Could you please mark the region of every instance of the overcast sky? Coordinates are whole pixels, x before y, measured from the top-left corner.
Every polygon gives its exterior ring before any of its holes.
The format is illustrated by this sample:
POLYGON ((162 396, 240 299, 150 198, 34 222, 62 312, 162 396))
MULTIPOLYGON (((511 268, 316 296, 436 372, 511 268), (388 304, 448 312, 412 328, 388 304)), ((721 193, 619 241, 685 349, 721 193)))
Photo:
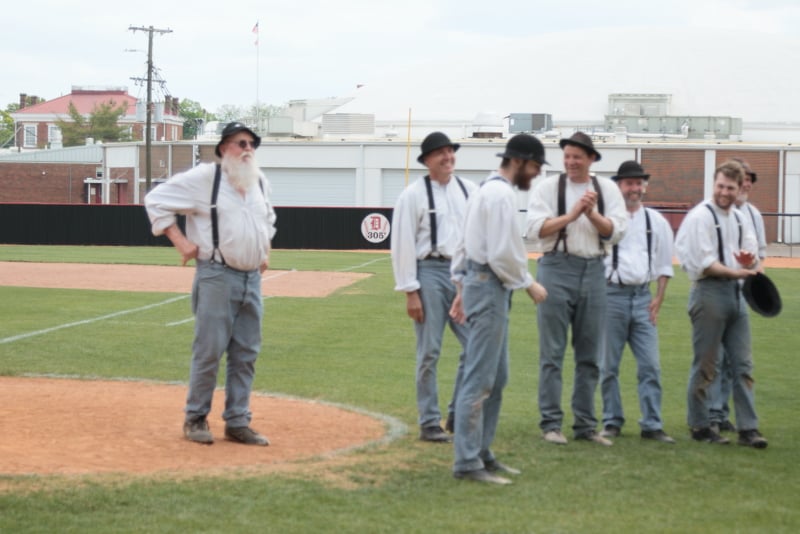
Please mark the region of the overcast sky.
MULTIPOLYGON (((153 35, 153 56, 168 95, 195 100, 211 112, 226 104, 245 106, 255 103, 284 104, 287 100, 350 95, 359 84, 377 83, 399 75, 413 76, 417 64, 441 61, 439 70, 425 70, 426 75, 447 78, 451 72, 468 67, 471 59, 458 52, 480 46, 502 56, 513 56, 519 43, 538 36, 558 46, 559 40, 584 33, 613 29, 617 35, 649 28, 666 30, 679 38, 685 32, 728 30, 754 42, 765 36, 797 44, 800 32, 800 3, 795 0, 672 0, 668 2, 644 0, 574 0, 567 2, 528 0, 409 0, 387 2, 380 0, 235 0, 231 2, 140 0, 132 2, 85 0, 79 2, 30 0, 6 2, 3 7, 3 29, 0 33, 0 107, 18 101, 20 92, 51 99, 70 92, 72 86, 127 86, 131 95, 144 97, 147 93, 130 78, 146 76, 147 33, 129 31, 129 25, 169 29, 173 32, 153 35), (260 31, 252 33, 257 21, 260 31)), ((603 61, 602 46, 586 48, 584 57, 563 58, 564 70, 582 69, 582 61, 603 61)), ((501 72, 475 72, 474 84, 489 91, 501 72)), ((701 43, 695 57, 674 58, 680 62, 707 61, 715 50, 701 43)), ((535 70, 538 58, 534 55, 519 63, 519 68, 535 70)), ((786 70, 796 70, 797 57, 790 57, 782 64, 786 70)), ((640 40, 634 46, 647 47, 640 40)))

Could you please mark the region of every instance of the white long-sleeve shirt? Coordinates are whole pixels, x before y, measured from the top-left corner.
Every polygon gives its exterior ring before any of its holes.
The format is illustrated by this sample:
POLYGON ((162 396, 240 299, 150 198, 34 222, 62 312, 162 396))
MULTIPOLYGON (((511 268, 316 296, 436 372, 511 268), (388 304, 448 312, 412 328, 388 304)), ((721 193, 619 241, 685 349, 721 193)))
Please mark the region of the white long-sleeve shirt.
MULTIPOLYGON (((587 217, 583 215, 566 226, 568 254, 586 258, 600 257, 622 238, 627 226, 628 218, 624 200, 618 186, 608 178, 598 177, 598 183, 601 189, 604 203, 604 215, 613 223, 612 235, 602 241, 605 251, 599 246, 600 240, 598 231, 587 217)), ((532 241, 536 250, 545 253, 551 252, 558 238, 558 232, 545 237, 538 236, 546 220, 558 217, 558 174, 535 180, 528 197, 527 225, 527 238, 532 241)), ((572 207, 583 195, 588 190, 593 189, 593 182, 574 183, 567 177, 565 196, 565 213, 569 212, 572 207)), ((563 244, 559 244, 559 249, 563 250, 563 244)))
MULTIPOLYGON (((393 212, 391 230, 391 255, 397 291, 409 292, 418 290, 420 286, 417 277, 417 260, 425 258, 433 253, 431 240, 430 212, 427 192, 424 178, 419 178, 405 189, 398 198, 393 212)), ((437 231, 437 254, 446 258, 452 258, 458 243, 462 229, 467 199, 455 176, 451 176, 447 184, 441 184, 435 180, 431 180, 431 188, 434 202, 437 231)), ((476 185, 468 180, 460 179, 469 196, 477 189, 476 185)))
POLYGON ((617 269, 613 273, 613 253, 605 257, 606 278, 615 283, 621 283, 627 285, 641 285, 656 280, 662 276, 673 277, 674 269, 672 264, 673 248, 673 232, 666 218, 656 210, 648 209, 651 225, 651 254, 648 260, 647 231, 645 207, 641 207, 634 212, 629 214, 629 223, 624 236, 617 244, 617 269))
POLYGON ((761 261, 767 257, 767 247, 764 222, 762 214, 754 205, 749 202, 746 202, 737 208, 745 215, 745 217, 750 225, 751 224, 758 243, 758 256, 761 261))
POLYGON ((739 224, 736 218, 737 214, 741 222, 742 242, 741 249, 757 255, 758 247, 753 231, 743 218, 747 216, 734 207, 727 212, 721 209, 711 200, 706 200, 690 210, 681 224, 676 237, 675 250, 682 268, 693 282, 705 278, 704 271, 715 262, 719 260, 718 238, 713 216, 706 206, 712 206, 719 222, 723 245, 723 253, 724 265, 732 269, 743 268, 735 259, 733 253, 739 251, 739 224))
POLYGON ((467 268, 467 260, 488 265, 506 288, 511 290, 529 287, 534 281, 528 269, 527 253, 517 218, 517 197, 510 182, 498 174, 492 174, 471 197, 467 206, 462 238, 451 263, 451 273, 454 280, 461 280, 467 268))
MULTIPOLYGON (((261 176, 264 187, 263 195, 258 183, 251 186, 244 197, 231 185, 223 170, 217 200, 219 240, 219 249, 227 265, 237 270, 252 270, 258 268, 264 260, 269 258, 270 242, 275 233, 276 216, 269 200, 269 185, 265 177, 261 176)), ((145 197, 145 206, 150 219, 154 236, 162 235, 166 229, 176 223, 176 214, 186 215, 186 237, 198 247, 198 260, 210 260, 213 252, 213 240, 210 207, 215 170, 215 163, 205 163, 172 177, 168 181, 153 188, 145 197)))

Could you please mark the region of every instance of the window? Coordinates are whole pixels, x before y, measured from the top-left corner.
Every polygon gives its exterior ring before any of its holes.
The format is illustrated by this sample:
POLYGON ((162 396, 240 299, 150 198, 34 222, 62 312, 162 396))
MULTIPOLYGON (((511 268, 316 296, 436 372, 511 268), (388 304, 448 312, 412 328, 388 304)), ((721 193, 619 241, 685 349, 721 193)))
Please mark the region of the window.
POLYGON ((27 148, 33 147, 37 147, 37 133, 35 124, 24 125, 24 142, 23 146, 27 148))
POLYGON ((48 125, 48 142, 52 144, 52 143, 57 142, 61 142, 62 138, 61 130, 58 126, 54 125, 48 125))

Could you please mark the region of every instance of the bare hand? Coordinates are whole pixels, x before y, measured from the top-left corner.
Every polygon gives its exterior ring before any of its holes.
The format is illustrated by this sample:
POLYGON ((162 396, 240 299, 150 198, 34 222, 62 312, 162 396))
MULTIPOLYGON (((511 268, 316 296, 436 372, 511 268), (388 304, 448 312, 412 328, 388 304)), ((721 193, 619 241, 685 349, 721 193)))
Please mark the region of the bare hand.
POLYGON ((542 302, 547 298, 548 294, 546 288, 537 282, 534 281, 532 285, 526 288, 526 292, 535 303, 538 304, 542 302))
POLYGON ((463 325, 466 321, 466 316, 463 307, 463 303, 460 292, 454 300, 449 311, 449 316, 457 323, 463 325))
POLYGON ((582 212, 588 216, 595 208, 597 201, 598 196, 596 192, 588 189, 578 203, 583 206, 582 212))
POLYGON ((752 253, 748 251, 744 250, 739 251, 734 253, 734 257, 739 264, 746 268, 752 267, 756 260, 756 256, 752 253))
POLYGON ((191 259, 196 259, 198 255, 199 247, 193 243, 186 241, 187 245, 183 246, 179 249, 182 259, 182 265, 185 266, 191 259))
POLYGON ((649 315, 649 319, 651 323, 655 326, 657 325, 657 320, 660 309, 661 302, 655 299, 653 299, 648 307, 649 315))
POLYGON ((269 262, 266 258, 261 264, 259 267, 260 273, 264 273, 269 267, 269 262))
POLYGON ((406 293, 407 299, 407 312, 408 316, 418 323, 424 322, 424 312, 418 290, 406 293))

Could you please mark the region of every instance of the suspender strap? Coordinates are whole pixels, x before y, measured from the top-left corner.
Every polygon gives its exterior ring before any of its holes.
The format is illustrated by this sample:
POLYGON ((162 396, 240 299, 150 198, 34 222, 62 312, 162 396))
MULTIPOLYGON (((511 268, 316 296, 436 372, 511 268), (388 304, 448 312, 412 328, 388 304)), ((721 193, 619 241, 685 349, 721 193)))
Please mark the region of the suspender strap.
MULTIPOLYGON (((719 260, 721 264, 725 265, 723 247, 723 243, 720 225, 716 214, 711 205, 707 204, 705 205, 711 213, 713 217, 718 239, 718 250, 719 260)), ((737 222, 739 230, 739 236, 738 241, 739 249, 741 249, 742 243, 742 223, 738 215, 735 211, 733 213, 737 222)))
POLYGON ((747 202, 745 205, 751 218, 755 235, 759 244, 761 243, 761 237, 759 234, 759 230, 756 221, 755 215, 751 205, 747 202))
POLYGON ((212 224, 212 230, 213 248, 210 262, 215 262, 216 255, 218 252, 222 264, 226 265, 225 260, 219 248, 218 214, 217 211, 217 201, 221 178, 221 164, 216 164, 210 207, 210 211, 212 224))
MULTIPOLYGON (((431 237, 431 254, 438 256, 437 229, 437 223, 435 205, 432 188, 430 176, 427 174, 424 178, 428 200, 429 214, 431 237)), ((468 197, 468 193, 462 181, 458 176, 454 176, 466 200, 468 197)))
POLYGON ((454 176, 466 200, 467 198, 468 200, 468 193, 462 181, 458 176, 454 176))
MULTIPOLYGON (((566 212, 566 188, 567 174, 562 172, 559 176, 558 187, 558 194, 557 215, 562 217, 566 212)), ((595 175, 590 175, 593 186, 598 195, 597 202, 598 212, 604 216, 604 201, 602 191, 595 175)), ((557 251, 559 245, 563 240, 564 248, 564 253, 568 254, 566 226, 560 230, 552 251, 557 251)), ((602 237, 599 237, 599 246, 601 250, 605 251, 602 241, 602 237)))
MULTIPOLYGON (((644 207, 644 211, 646 224, 646 236, 648 260, 648 280, 652 269, 652 232, 651 221, 648 208, 644 207)), ((607 280, 610 282, 614 273, 616 273, 618 269, 618 246, 616 243, 612 248, 612 269, 607 280)), ((618 283, 624 286, 618 273, 617 272, 618 283)))
POLYGON ((424 178, 428 199, 431 239, 431 255, 438 255, 437 230, 437 224, 434 201, 430 177, 427 174, 424 178))
MULTIPOLYGON (((566 214, 566 180, 567 176, 565 172, 559 175, 558 187, 557 208, 557 215, 560 216, 566 214)), ((556 252, 560 243, 563 241, 564 253, 568 255, 567 239, 566 226, 560 230, 552 251, 556 252)))

